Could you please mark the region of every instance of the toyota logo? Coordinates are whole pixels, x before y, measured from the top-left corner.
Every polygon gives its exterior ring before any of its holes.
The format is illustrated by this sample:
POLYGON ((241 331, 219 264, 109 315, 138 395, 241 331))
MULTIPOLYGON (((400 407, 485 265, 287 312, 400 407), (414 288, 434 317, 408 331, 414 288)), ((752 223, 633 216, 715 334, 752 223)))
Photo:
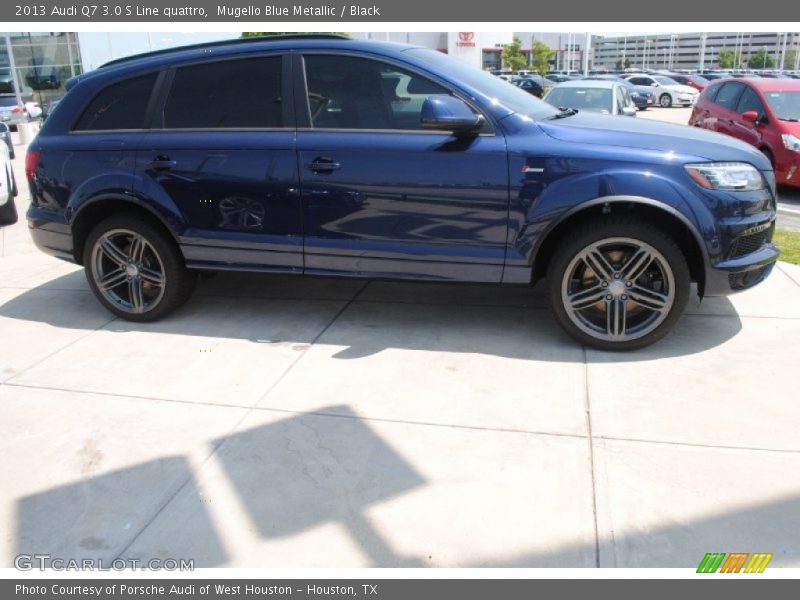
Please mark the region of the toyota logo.
POLYGON ((473 40, 475 35, 474 32, 459 32, 459 39, 463 42, 470 42, 473 40))

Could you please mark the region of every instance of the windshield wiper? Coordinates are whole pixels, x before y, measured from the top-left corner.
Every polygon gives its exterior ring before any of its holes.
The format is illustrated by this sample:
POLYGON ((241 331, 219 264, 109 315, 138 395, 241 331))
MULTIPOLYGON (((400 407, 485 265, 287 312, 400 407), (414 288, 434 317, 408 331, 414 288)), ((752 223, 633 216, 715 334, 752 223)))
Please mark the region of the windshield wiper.
POLYGON ((783 118, 779 117, 779 120, 790 122, 796 122, 800 121, 800 119, 796 118, 783 118))
POLYGON ((579 112, 577 109, 564 107, 559 107, 560 111, 556 114, 548 118, 551 119, 559 119, 575 115, 579 112))

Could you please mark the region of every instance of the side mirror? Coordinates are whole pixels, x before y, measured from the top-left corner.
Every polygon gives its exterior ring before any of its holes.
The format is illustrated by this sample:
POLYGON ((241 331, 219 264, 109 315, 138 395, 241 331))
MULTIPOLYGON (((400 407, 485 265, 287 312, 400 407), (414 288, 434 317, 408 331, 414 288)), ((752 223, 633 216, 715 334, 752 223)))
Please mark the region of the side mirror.
POLYGON ((741 114, 743 120, 754 124, 759 121, 759 113, 756 111, 747 111, 741 114))
POLYGON ((420 120, 423 128, 437 130, 448 131, 458 134, 476 133, 482 127, 484 120, 483 116, 475 114, 465 102, 455 97, 447 95, 430 95, 423 103, 420 115, 420 120))
POLYGON ((653 87, 658 87, 661 85, 657 82, 654 82, 650 84, 652 88, 653 87))
POLYGON ((637 113, 637 109, 634 107, 630 106, 626 106, 622 108, 622 110, 621 114, 625 116, 633 116, 635 117, 637 113))

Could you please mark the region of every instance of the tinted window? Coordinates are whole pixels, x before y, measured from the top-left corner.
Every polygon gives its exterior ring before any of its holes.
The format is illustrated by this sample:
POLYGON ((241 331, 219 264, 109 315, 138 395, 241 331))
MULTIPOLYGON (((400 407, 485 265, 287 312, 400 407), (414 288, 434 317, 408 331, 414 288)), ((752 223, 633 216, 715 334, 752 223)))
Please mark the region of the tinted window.
POLYGON ((83 113, 75 127, 76 130, 107 130, 140 129, 145 127, 145 118, 148 104, 157 75, 152 74, 129 79, 110 85, 97 94, 83 113))
POLYGON ((348 56, 310 55, 305 58, 309 102, 313 126, 317 128, 361 129, 422 129, 420 115, 423 103, 429 95, 450 94, 449 90, 423 77, 381 62, 348 56))
POLYGON ((743 85, 739 83, 725 83, 717 93, 714 99, 714 102, 719 105, 730 110, 735 110, 743 85))
POLYGON ((550 91, 546 97, 546 101, 557 107, 573 108, 581 110, 586 110, 598 112, 603 111, 610 113, 613 108, 613 91, 609 88, 593 88, 555 87, 550 91))
POLYGON ((10 96, 8 97, 0 97, 0 107, 13 107, 18 105, 16 98, 16 96, 10 96))
POLYGON ((756 92, 751 87, 745 87, 737 106, 736 112, 741 114, 748 111, 756 111, 760 116, 764 116, 764 107, 756 92))
POLYGON ((631 81, 634 85, 639 85, 650 86, 653 82, 654 81, 649 78, 645 77, 635 77, 628 80, 631 81))
POLYGON ((283 126, 281 96, 281 57, 259 57, 253 58, 214 62, 181 68, 176 71, 164 110, 164 128, 277 128, 283 126))

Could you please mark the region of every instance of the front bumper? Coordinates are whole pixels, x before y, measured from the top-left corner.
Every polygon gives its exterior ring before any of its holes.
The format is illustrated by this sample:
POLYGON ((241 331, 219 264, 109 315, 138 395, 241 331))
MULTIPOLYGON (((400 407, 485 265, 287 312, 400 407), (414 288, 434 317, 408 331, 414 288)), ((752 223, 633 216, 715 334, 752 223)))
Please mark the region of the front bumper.
POLYGON ((711 267, 706 269, 706 277, 704 295, 709 296, 725 296, 751 288, 764 280, 770 274, 776 263, 780 254, 780 249, 772 243, 768 242, 756 251, 743 256, 718 263, 711 267))

